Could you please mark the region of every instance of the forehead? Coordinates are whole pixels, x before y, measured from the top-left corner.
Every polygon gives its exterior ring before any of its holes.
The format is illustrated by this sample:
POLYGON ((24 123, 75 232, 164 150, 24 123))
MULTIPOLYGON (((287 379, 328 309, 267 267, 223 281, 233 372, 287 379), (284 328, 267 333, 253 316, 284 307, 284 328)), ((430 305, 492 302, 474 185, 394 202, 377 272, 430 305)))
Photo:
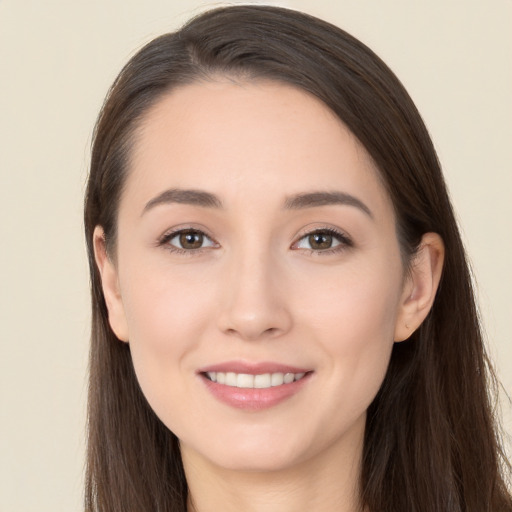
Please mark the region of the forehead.
POLYGON ((141 122, 132 148, 126 190, 126 199, 143 201, 170 187, 201 188, 227 199, 241 197, 247 192, 269 200, 310 190, 327 190, 340 187, 346 192, 362 192, 373 196, 372 201, 389 202, 376 169, 366 151, 349 130, 330 109, 312 95, 288 85, 274 82, 234 82, 226 79, 183 86, 167 94, 154 105, 141 122))

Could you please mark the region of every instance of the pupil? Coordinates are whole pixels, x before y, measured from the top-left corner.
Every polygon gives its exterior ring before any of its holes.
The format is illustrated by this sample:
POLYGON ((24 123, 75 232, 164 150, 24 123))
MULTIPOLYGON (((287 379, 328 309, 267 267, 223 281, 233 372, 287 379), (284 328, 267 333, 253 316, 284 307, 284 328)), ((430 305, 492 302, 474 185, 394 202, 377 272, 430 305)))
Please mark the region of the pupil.
POLYGON ((314 249, 329 249, 332 245, 332 235, 324 234, 320 233, 317 233, 310 235, 309 240, 310 246, 314 249))
POLYGON ((190 249, 196 249, 201 247, 203 242, 203 238, 202 234, 193 232, 188 232, 180 234, 180 243, 183 248, 190 249))

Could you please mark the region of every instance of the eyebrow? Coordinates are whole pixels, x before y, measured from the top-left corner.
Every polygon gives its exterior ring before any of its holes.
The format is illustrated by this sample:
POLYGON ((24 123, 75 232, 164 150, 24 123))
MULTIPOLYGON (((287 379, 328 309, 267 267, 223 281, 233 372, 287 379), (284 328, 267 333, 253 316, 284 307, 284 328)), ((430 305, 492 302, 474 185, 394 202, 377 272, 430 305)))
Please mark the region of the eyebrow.
POLYGON ((371 218, 373 219, 373 215, 369 207, 359 199, 354 196, 347 193, 337 191, 327 192, 320 191, 318 192, 304 193, 295 195, 288 198, 285 202, 284 209, 300 209, 331 205, 343 205, 355 207, 359 209, 371 218))
POLYGON ((199 190, 189 189, 182 189, 175 188, 171 189, 168 189, 152 199, 145 205, 142 214, 159 205, 176 203, 181 204, 185 204, 199 206, 207 208, 222 208, 222 203, 218 197, 208 192, 199 190))
MULTIPOLYGON (((284 209, 289 210, 297 210, 322 206, 335 205, 343 205, 355 207, 357 208, 373 219, 373 215, 369 207, 356 197, 347 193, 336 191, 327 192, 321 191, 316 192, 302 193, 291 196, 286 199, 284 203, 284 209)), ((186 204, 208 208, 223 209, 222 201, 214 194, 201 190, 172 188, 163 192, 149 201, 144 208, 142 214, 159 205, 176 203, 181 204, 186 204)))

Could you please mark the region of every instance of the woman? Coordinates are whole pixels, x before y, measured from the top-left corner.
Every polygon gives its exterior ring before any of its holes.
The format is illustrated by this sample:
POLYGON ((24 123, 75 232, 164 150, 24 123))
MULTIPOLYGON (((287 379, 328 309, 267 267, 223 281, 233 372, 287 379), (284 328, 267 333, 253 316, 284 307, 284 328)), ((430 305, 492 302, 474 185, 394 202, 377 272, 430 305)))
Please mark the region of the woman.
POLYGON ((487 390, 494 378, 484 350, 464 252, 433 145, 416 109, 396 77, 368 48, 341 30, 309 16, 277 7, 240 6, 213 10, 198 17, 177 32, 155 39, 130 60, 112 87, 97 124, 85 208, 85 221, 92 283, 93 305, 86 509, 92 511, 325 510, 348 511, 511 511, 512 503, 504 481, 508 466, 499 444, 487 390))

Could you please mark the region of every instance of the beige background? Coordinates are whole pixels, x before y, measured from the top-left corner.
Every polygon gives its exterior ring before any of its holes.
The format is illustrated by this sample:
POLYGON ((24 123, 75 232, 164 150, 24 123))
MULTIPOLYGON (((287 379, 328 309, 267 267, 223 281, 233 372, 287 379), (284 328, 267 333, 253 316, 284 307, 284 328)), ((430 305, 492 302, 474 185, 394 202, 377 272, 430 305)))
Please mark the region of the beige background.
MULTIPOLYGON (((173 29, 210 2, 166 0, 0 0, 0 400, 0 512, 79 511, 81 506, 88 338, 88 285, 81 219, 82 202, 92 127, 107 88, 128 57, 151 37, 173 29)), ((490 346, 506 390, 512 391, 512 336, 508 324, 512 316, 512 174, 511 170, 512 71, 512 0, 433 0, 418 2, 403 0, 289 0, 275 3, 304 10, 341 26, 367 43, 392 67, 405 84, 426 120, 440 155, 478 281, 478 289, 490 346)), ((507 404, 507 431, 512 432, 510 408, 507 404)))

